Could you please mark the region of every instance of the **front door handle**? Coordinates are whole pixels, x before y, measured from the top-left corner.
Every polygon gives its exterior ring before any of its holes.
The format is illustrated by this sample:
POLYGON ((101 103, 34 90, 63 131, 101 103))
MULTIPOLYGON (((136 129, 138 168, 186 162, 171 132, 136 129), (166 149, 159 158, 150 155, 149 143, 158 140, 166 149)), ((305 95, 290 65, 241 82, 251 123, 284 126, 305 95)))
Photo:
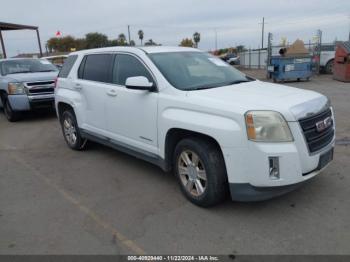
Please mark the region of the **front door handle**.
POLYGON ((114 97, 118 95, 116 90, 114 89, 110 89, 107 93, 107 95, 114 97))

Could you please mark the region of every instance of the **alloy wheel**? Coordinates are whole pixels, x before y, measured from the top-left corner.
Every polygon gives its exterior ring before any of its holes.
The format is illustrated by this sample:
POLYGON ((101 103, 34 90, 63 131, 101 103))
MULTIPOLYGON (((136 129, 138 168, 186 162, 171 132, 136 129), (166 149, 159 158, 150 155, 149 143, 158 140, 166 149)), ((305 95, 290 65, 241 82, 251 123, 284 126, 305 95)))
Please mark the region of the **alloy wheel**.
POLYGON ((73 146, 74 146, 77 140, 77 131, 73 121, 70 117, 66 117, 63 122, 63 126, 64 134, 68 143, 73 146))
POLYGON ((206 171, 202 162, 198 155, 195 152, 188 150, 182 152, 178 160, 178 172, 182 183, 187 192, 194 196, 198 197, 204 194, 206 190, 207 186, 207 178, 206 171))

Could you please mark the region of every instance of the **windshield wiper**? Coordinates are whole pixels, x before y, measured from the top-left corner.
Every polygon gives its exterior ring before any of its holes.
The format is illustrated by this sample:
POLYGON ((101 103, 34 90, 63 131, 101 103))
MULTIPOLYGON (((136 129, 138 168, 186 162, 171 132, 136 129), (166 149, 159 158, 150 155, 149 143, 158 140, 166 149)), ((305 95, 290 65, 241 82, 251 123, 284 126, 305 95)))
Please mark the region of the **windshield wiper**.
POLYGON ((33 73, 30 71, 19 71, 17 72, 8 73, 5 75, 15 74, 28 73, 33 73))
POLYGON ((252 80, 235 80, 237 81, 233 81, 227 84, 228 85, 240 84, 241 83, 249 82, 252 80))
POLYGON ((198 90, 203 90, 208 89, 215 88, 215 85, 214 87, 212 86, 201 86, 203 87, 198 87, 191 89, 189 89, 189 91, 198 90))
POLYGON ((37 72, 55 72, 58 70, 41 70, 39 71, 34 71, 37 72))

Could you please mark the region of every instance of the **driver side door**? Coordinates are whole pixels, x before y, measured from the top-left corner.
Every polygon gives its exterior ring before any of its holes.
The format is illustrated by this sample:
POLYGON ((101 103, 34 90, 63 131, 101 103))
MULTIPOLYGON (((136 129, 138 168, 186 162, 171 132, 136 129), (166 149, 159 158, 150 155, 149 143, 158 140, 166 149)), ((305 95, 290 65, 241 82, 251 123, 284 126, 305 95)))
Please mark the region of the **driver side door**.
POLYGON ((126 88, 125 84, 127 77, 144 76, 151 82, 155 83, 154 77, 141 59, 133 54, 122 53, 118 53, 115 58, 113 69, 113 87, 110 87, 110 93, 115 94, 112 96, 108 96, 106 100, 107 129, 110 137, 129 146, 134 149, 144 150, 158 155, 157 126, 158 93, 142 90, 135 90, 126 88))

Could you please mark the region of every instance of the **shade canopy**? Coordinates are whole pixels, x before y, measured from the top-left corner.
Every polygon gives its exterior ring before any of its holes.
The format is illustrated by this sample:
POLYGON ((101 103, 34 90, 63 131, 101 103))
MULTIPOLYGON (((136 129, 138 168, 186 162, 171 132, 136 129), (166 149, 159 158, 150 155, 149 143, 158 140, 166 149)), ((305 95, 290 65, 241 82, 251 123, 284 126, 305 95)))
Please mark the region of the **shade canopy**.
POLYGON ((6 51, 2 34, 2 31, 23 30, 35 30, 37 34, 37 36, 39 47, 40 54, 42 57, 42 51, 40 39, 39 31, 37 26, 24 25, 18 24, 14 24, 10 23, 0 22, 0 43, 2 47, 2 50, 4 58, 7 58, 6 51))

